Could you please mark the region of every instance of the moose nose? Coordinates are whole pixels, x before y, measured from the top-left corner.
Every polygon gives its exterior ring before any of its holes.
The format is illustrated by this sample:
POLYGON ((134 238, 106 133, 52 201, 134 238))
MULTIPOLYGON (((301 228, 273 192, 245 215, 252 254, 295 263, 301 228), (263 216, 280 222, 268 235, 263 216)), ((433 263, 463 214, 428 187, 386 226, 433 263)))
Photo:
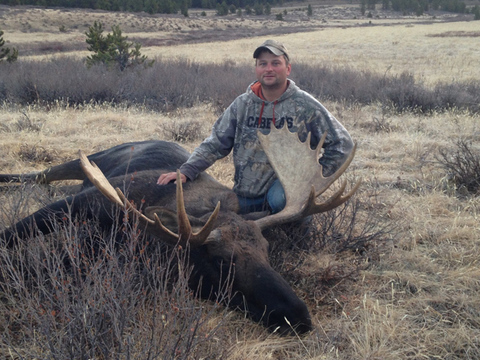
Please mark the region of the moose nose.
MULTIPOLYGON (((312 330, 312 324, 310 315, 306 305, 295 293, 285 280, 277 273, 272 269, 263 269, 263 271, 257 273, 254 300, 257 310, 257 314, 252 314, 253 317, 257 317, 257 321, 261 321, 270 329, 283 334, 302 334, 312 330)), ((248 309, 252 310, 251 305, 248 309)))

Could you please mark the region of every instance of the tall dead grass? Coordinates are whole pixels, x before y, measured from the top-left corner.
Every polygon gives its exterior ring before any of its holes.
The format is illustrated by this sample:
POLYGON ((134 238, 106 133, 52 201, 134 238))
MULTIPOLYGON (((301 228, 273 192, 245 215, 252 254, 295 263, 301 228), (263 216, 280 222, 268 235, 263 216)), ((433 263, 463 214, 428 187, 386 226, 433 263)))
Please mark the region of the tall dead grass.
MULTIPOLYGON (((473 359, 479 356, 478 309, 479 290, 477 253, 479 248, 480 230, 478 226, 479 199, 471 195, 458 197, 449 181, 447 173, 435 158, 442 147, 456 151, 452 139, 466 136, 473 140, 479 137, 479 116, 459 111, 435 112, 429 115, 390 112, 375 106, 347 105, 343 103, 326 102, 326 106, 345 124, 358 144, 357 156, 349 172, 351 176, 363 178, 363 185, 356 198, 363 214, 371 216, 372 225, 384 223, 395 231, 382 237, 382 242, 368 243, 371 248, 353 247, 354 251, 335 251, 348 233, 340 223, 327 242, 333 247, 302 248, 295 246, 272 253, 272 260, 309 306, 316 330, 303 338, 282 339, 236 314, 228 313, 228 322, 222 322, 220 336, 214 336, 200 346, 198 354, 211 354, 216 358, 241 359, 251 358, 304 359, 317 358, 332 359, 373 358, 386 359, 434 357, 449 359, 473 359)), ((3 106, 0 117, 9 130, 0 132, 1 141, 6 145, 2 150, 2 172, 42 169, 47 165, 22 158, 19 152, 23 144, 32 144, 48 150, 54 157, 52 164, 75 158, 78 148, 91 152, 109 147, 117 143, 150 138, 171 139, 169 132, 162 131, 163 126, 173 130, 175 125, 196 117, 204 126, 202 132, 207 136, 216 116, 216 107, 200 106, 163 114, 140 107, 117 107, 109 105, 88 105, 75 107, 55 106, 47 110, 39 105, 27 107, 3 106), (25 112, 33 123, 41 122, 40 131, 14 125, 25 118, 25 112)), ((7 224, 26 215, 51 199, 45 194, 36 201, 25 191, 10 193, 25 199, 9 201, 6 194, 2 192, 3 223, 7 224)), ((219 162, 209 171, 226 184, 231 184, 233 173, 232 162, 227 159, 219 162)), ((364 215, 357 217, 350 239, 358 238, 368 219, 364 215)), ((223 315, 215 315, 204 325, 215 326, 223 315)), ((199 138, 182 144, 190 150, 200 142, 199 138)), ((335 220, 334 214, 328 214, 333 220, 319 219, 319 228, 335 220)), ((282 232, 277 238, 281 245, 287 244, 282 232)), ((193 299, 190 306, 197 308, 200 304, 193 299)), ((10 304, 5 311, 13 311, 10 304)))

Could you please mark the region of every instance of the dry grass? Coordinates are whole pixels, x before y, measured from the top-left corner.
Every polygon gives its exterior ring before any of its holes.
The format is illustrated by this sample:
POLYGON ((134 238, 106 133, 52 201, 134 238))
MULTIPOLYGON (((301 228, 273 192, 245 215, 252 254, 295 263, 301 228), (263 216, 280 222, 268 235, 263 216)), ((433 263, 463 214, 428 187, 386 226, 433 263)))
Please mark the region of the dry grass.
MULTIPOLYGON (((326 271, 345 268, 354 258, 340 258, 327 254, 314 255, 299 269, 305 279, 294 286, 309 305, 317 330, 305 338, 280 339, 266 333, 263 328, 239 317, 228 327, 232 333, 228 335, 229 359, 353 359, 414 359, 439 356, 446 359, 464 358, 472 359, 480 354, 478 325, 480 318, 478 298, 480 290, 478 257, 480 233, 478 222, 480 203, 478 198, 459 199, 444 192, 443 172, 433 159, 439 146, 449 146, 451 139, 467 134, 478 137, 479 118, 453 112, 424 117, 407 114, 389 117, 390 130, 375 132, 371 125, 378 113, 376 107, 346 108, 339 104, 327 103, 328 107, 343 121, 358 143, 358 152, 350 173, 364 178, 363 189, 357 197, 368 204, 373 190, 381 201, 377 204, 398 227, 399 240, 381 249, 379 255, 356 281, 327 287, 321 298, 311 298, 318 276, 326 277, 326 271)), ((47 112, 33 108, 29 110, 29 118, 43 121, 41 132, 17 131, 0 133, 0 142, 9 145, 2 148, 2 172, 42 169, 46 164, 26 161, 17 154, 24 144, 32 144, 59 156, 56 162, 74 157, 79 148, 92 152, 126 141, 150 138, 167 138, 160 128, 190 118, 193 112, 205 125, 205 136, 215 116, 212 108, 200 107, 165 116, 136 109, 97 107, 66 109, 59 107, 47 112)), ((222 181, 231 185, 232 170, 231 161, 220 161, 209 171, 222 181)), ((0 116, 2 123, 14 122, 25 116, 20 110, 2 109, 0 116)), ((200 140, 184 144, 191 150, 200 140)))
MULTIPOLYGON (((228 359, 454 359, 478 359, 480 355, 480 267, 478 259, 480 248, 480 198, 471 196, 457 198, 435 157, 441 147, 451 147, 454 139, 465 138, 478 145, 480 136, 480 117, 454 111, 423 116, 393 113, 380 106, 347 107, 338 103, 325 103, 327 107, 345 124, 358 144, 357 156, 349 171, 351 176, 363 177, 364 183, 357 197, 373 212, 384 213, 387 220, 397 225, 398 240, 387 242, 354 281, 340 281, 324 287, 322 298, 314 298, 307 290, 317 286, 319 274, 327 279, 327 272, 346 267, 359 260, 354 256, 337 257, 331 254, 312 254, 299 270, 302 281, 292 285, 308 303, 316 330, 303 338, 280 338, 236 314, 232 315, 231 322, 220 340, 228 351, 228 359)), ((19 109, 7 107, 0 108, 0 141, 3 145, 0 151, 0 169, 4 172, 18 172, 44 168, 46 164, 26 159, 20 155, 23 146, 27 145, 54 155, 52 164, 74 158, 79 148, 90 153, 127 141, 156 138, 171 140, 165 128, 170 129, 194 117, 203 124, 201 132, 206 136, 216 116, 214 107, 203 105, 165 115, 141 109, 105 106, 66 108, 60 104, 49 109, 33 107, 19 109)), ((455 31, 474 32, 478 22, 445 23, 346 28, 327 28, 320 31, 282 36, 296 58, 311 56, 312 61, 327 61, 363 69, 376 69, 380 72, 412 71, 427 82, 471 78, 480 79, 478 63, 480 56, 476 37, 430 36, 455 31)), ((252 48, 264 38, 254 38, 213 43, 197 44, 146 48, 147 53, 169 57, 195 55, 199 61, 252 61, 244 50, 252 48)), ((233 172, 230 160, 219 161, 209 172, 230 186, 233 172)), ((182 144, 191 151, 201 138, 182 144)), ((9 35, 4 22, 0 27, 9 35)))
MULTIPOLYGON (((306 4, 295 7, 272 9, 272 14, 286 9, 289 15, 284 22, 275 21, 273 16, 239 18, 233 15, 226 17, 216 17, 212 11, 205 17, 199 16, 199 12, 193 10, 190 17, 116 13, 100 11, 90 11, 86 17, 84 10, 66 9, 34 9, 18 10, 11 8, 0 8, 0 29, 5 31, 5 39, 31 59, 42 59, 46 56, 71 55, 84 57, 88 54, 85 42, 85 31, 96 21, 101 21, 109 32, 112 25, 119 24, 125 35, 142 44, 143 53, 152 58, 184 58, 202 62, 222 63, 228 61, 235 63, 252 63, 251 53, 244 50, 254 48, 267 37, 281 39, 290 50, 294 61, 317 62, 328 65, 343 66, 389 74, 399 74, 405 71, 413 72, 417 78, 431 84, 441 81, 480 79, 480 69, 477 65, 480 57, 480 50, 477 43, 478 25, 477 21, 458 21, 457 16, 440 13, 433 13, 420 17, 399 17, 396 13, 377 10, 372 18, 361 18, 357 6, 347 5, 314 7, 314 17, 308 18, 305 14, 306 4), (61 25, 67 26, 67 32, 58 31, 61 25), (208 51, 204 50, 204 42, 208 42, 208 51)), ((471 16, 463 20, 472 20, 471 16)))

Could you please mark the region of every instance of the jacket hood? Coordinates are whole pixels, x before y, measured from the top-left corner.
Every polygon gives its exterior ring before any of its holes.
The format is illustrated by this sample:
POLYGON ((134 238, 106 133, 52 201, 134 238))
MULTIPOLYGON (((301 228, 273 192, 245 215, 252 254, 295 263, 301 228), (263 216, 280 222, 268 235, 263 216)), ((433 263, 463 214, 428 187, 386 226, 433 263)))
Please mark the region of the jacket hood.
POLYGON ((246 92, 249 98, 253 100, 255 102, 260 103, 264 102, 267 103, 271 103, 275 102, 278 103, 283 101, 291 97, 295 94, 297 90, 299 90, 297 86, 293 80, 289 79, 287 79, 288 83, 288 86, 286 90, 277 100, 273 101, 269 101, 262 99, 253 92, 252 87, 255 84, 259 81, 255 81, 251 83, 248 87, 246 92))

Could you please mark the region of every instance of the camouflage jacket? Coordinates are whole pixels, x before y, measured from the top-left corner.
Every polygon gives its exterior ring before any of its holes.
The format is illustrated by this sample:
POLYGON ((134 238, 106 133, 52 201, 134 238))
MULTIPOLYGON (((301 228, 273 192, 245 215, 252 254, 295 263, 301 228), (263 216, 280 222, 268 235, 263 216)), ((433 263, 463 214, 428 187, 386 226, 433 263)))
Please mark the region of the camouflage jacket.
POLYGON ((327 136, 324 146, 324 152, 319 161, 323 168, 324 175, 328 175, 334 172, 344 161, 353 147, 353 142, 348 132, 328 111, 324 106, 309 94, 298 87, 293 81, 289 79, 289 86, 279 99, 273 102, 264 101, 251 90, 252 83, 244 94, 238 96, 219 118, 214 125, 210 136, 203 141, 193 152, 185 164, 181 166, 180 170, 190 180, 195 179, 199 173, 205 170, 217 160, 227 156, 233 149, 233 157, 235 170, 233 191, 239 195, 245 197, 257 197, 265 194, 276 178, 274 171, 269 163, 257 137, 257 130, 267 133, 273 124, 277 127, 287 126, 293 132, 298 132, 300 140, 306 141, 308 131, 312 133, 310 146, 315 147, 318 143, 323 133, 327 130, 327 136))

